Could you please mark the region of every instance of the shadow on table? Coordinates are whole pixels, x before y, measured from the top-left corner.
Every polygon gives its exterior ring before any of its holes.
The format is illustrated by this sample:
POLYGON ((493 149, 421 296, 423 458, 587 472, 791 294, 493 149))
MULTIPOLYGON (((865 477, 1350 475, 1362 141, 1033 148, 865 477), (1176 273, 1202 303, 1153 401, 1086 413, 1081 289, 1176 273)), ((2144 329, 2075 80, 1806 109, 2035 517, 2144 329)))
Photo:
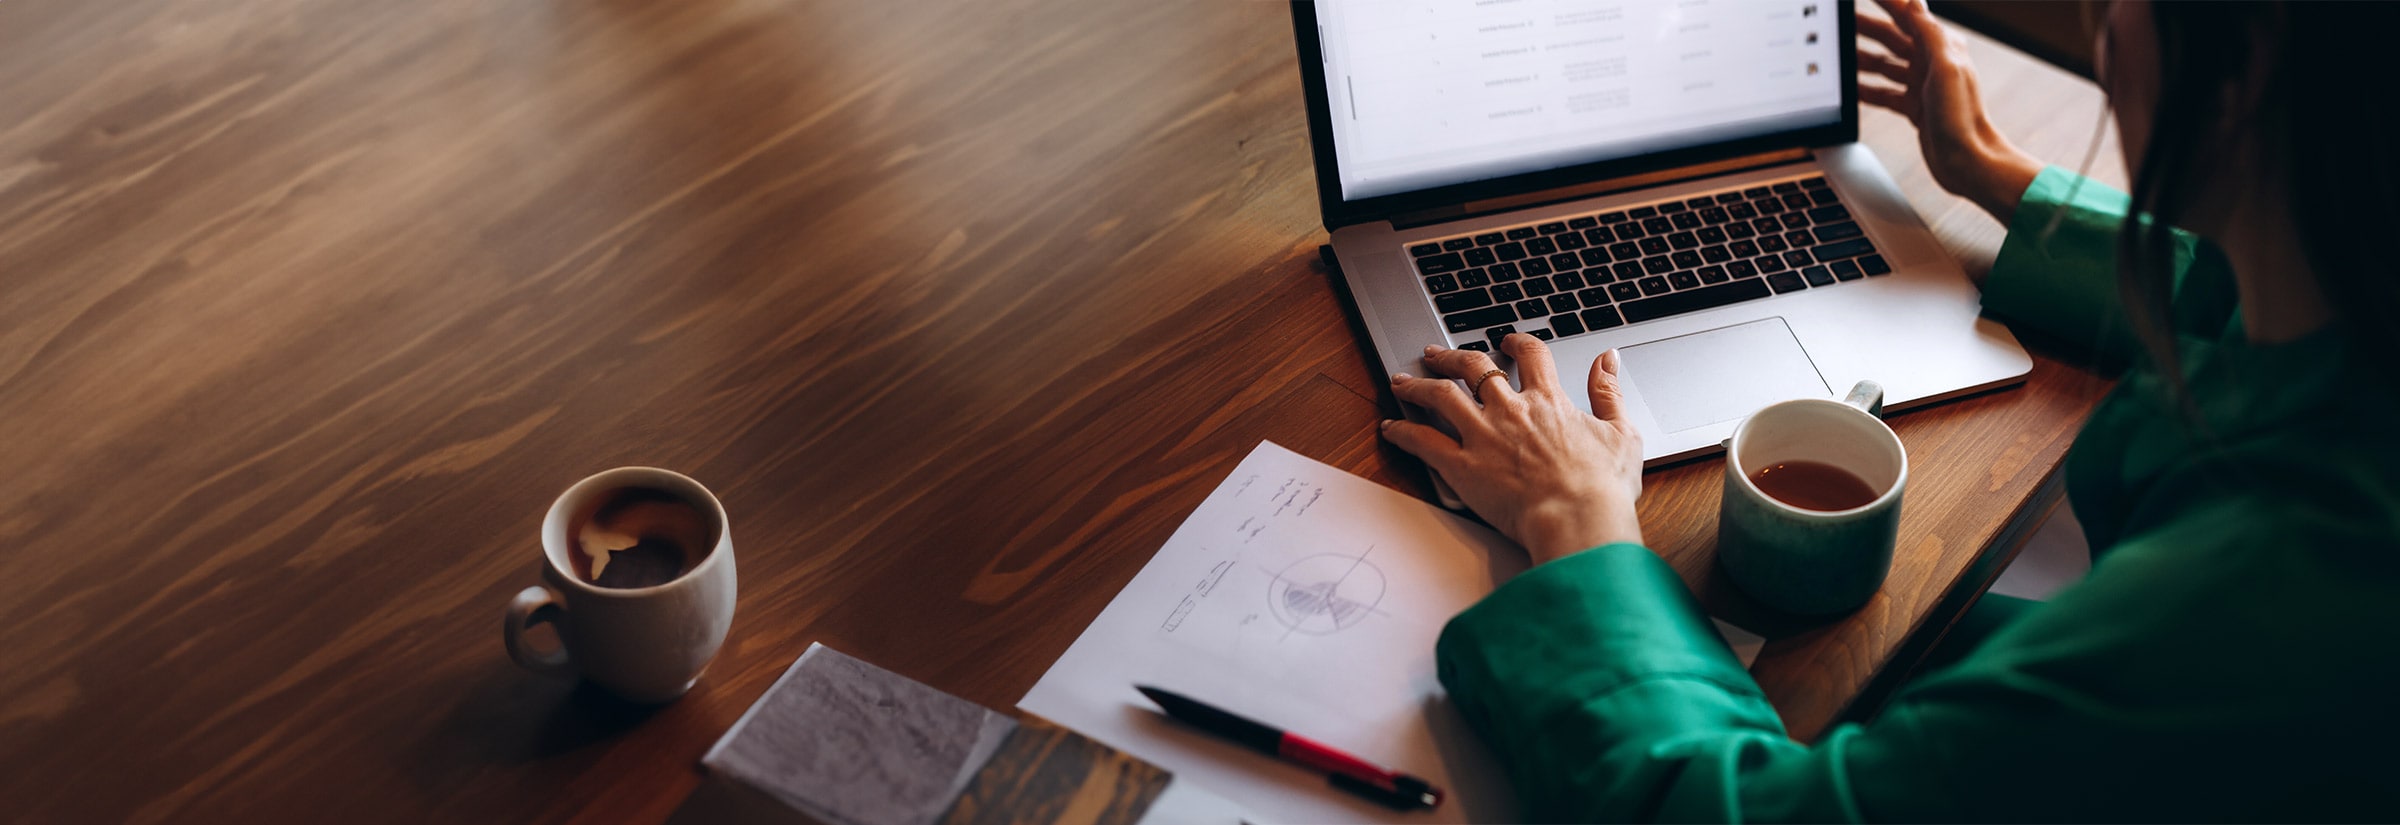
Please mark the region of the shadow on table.
POLYGON ((584 680, 567 681, 529 674, 504 661, 495 661, 441 724, 436 735, 453 750, 488 758, 480 761, 512 764, 554 757, 613 740, 629 732, 668 706, 626 702, 584 680))

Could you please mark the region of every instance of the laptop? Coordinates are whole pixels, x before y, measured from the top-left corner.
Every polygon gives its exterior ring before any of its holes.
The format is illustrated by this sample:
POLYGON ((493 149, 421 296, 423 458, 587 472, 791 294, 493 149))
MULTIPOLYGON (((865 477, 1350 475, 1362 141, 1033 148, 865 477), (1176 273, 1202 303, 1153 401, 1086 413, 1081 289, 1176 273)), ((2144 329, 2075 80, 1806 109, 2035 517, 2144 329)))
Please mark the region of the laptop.
POLYGON ((1386 372, 1419 372, 1426 344, 1489 350, 1509 331, 1547 339, 1576 405, 1589 408, 1584 379, 1602 351, 1621 349, 1621 381, 1650 466, 1715 452, 1745 415, 1773 401, 1841 395, 1862 378, 1884 386, 1887 409, 1903 409, 2023 380, 2032 362, 2005 327, 1980 316, 1979 292, 1928 230, 1859 134, 1851 0, 1440 0, 1433 2, 1324 0, 1292 3, 1321 205, 1332 251, 1386 372))

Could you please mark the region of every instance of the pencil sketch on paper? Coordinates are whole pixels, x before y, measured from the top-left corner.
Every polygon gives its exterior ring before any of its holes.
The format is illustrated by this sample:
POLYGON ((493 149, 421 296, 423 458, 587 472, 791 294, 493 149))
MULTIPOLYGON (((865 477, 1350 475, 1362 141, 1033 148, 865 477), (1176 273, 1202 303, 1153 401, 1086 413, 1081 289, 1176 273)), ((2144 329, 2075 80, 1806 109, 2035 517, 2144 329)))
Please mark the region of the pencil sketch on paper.
POLYGON ((1200 600, 1206 598, 1222 580, 1223 576, 1234 567, 1234 563, 1230 560, 1217 562, 1180 601, 1161 625, 1161 630, 1171 633, 1179 629, 1183 621, 1198 605, 1200 600))
POLYGON ((1267 521, 1255 516, 1246 518, 1233 529, 1235 533, 1243 537, 1243 543, 1247 544, 1254 540, 1265 530, 1268 525, 1267 521))
POLYGON ((1268 586, 1268 604, 1270 613, 1292 633, 1325 636, 1350 627, 1376 612, 1387 586, 1383 571, 1365 558, 1374 549, 1370 546, 1367 552, 1355 556, 1329 553, 1306 556, 1274 574, 1268 586))
MULTIPOLYGON (((1272 512, 1259 512, 1248 515, 1233 527, 1233 532, 1241 537, 1244 544, 1252 543, 1272 525, 1282 520, 1303 518, 1325 496, 1326 488, 1322 485, 1293 476, 1286 478, 1271 491, 1265 493, 1263 504, 1273 506, 1272 512)), ((1252 474, 1241 479, 1230 498, 1238 500, 1258 481, 1258 474, 1252 474)))

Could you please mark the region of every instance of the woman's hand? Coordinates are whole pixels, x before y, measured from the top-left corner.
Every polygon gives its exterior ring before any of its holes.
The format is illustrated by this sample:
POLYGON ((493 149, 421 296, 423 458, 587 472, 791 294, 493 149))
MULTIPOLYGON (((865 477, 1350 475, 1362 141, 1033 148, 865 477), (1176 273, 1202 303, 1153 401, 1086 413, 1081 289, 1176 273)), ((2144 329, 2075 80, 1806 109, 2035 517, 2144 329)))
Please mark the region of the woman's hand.
POLYGON ((1620 356, 1612 349, 1594 363, 1589 380, 1591 416, 1576 408, 1561 390, 1553 357, 1543 341, 1519 332, 1500 341, 1502 350, 1516 359, 1525 385, 1521 392, 1511 387, 1505 374, 1483 378, 1497 369, 1492 357, 1480 352, 1427 347, 1424 361, 1433 373, 1466 381, 1480 392, 1479 400, 1448 379, 1393 375, 1394 392, 1400 399, 1435 412, 1460 433, 1457 439, 1429 426, 1403 421, 1385 421, 1384 438, 1426 462, 1445 479, 1471 509, 1527 549, 1536 565, 1597 546, 1642 540, 1633 507, 1641 486, 1641 438, 1624 416, 1616 376, 1620 356))
POLYGON ((1926 9, 1923 0, 1877 0, 1891 15, 1890 20, 1861 13, 1857 18, 1858 32, 1889 51, 1859 48, 1860 100, 1901 114, 1914 124, 1930 174, 1943 188, 1973 201, 2004 224, 2010 221, 2022 195, 2044 164, 2010 144, 1988 120, 1964 41, 1952 35, 1926 9))

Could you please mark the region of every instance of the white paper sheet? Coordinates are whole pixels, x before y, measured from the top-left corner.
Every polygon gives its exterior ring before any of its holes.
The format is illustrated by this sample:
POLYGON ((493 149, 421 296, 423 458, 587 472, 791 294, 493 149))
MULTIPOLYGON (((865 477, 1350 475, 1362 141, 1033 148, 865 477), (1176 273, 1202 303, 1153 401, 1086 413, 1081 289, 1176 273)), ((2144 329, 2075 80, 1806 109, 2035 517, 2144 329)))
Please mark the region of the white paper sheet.
POLYGON ((1485 526, 1269 443, 1261 443, 1199 507, 1018 705, 1189 779, 1273 823, 1514 821, 1506 780, 1443 694, 1435 673, 1434 646, 1442 625, 1527 565, 1523 551, 1485 526), (1166 721, 1133 687, 1138 683, 1174 690, 1426 779, 1449 792, 1449 799, 1435 811, 1402 814, 1330 788, 1323 777, 1166 721))
POLYGON ((1135 825, 1250 825, 1257 821, 1237 805, 1181 777, 1171 777, 1166 788, 1142 813, 1135 825))
POLYGON ((1741 628, 1712 617, 1711 621, 1743 667, 1747 669, 1751 667, 1762 650, 1765 643, 1764 638, 1741 628))

